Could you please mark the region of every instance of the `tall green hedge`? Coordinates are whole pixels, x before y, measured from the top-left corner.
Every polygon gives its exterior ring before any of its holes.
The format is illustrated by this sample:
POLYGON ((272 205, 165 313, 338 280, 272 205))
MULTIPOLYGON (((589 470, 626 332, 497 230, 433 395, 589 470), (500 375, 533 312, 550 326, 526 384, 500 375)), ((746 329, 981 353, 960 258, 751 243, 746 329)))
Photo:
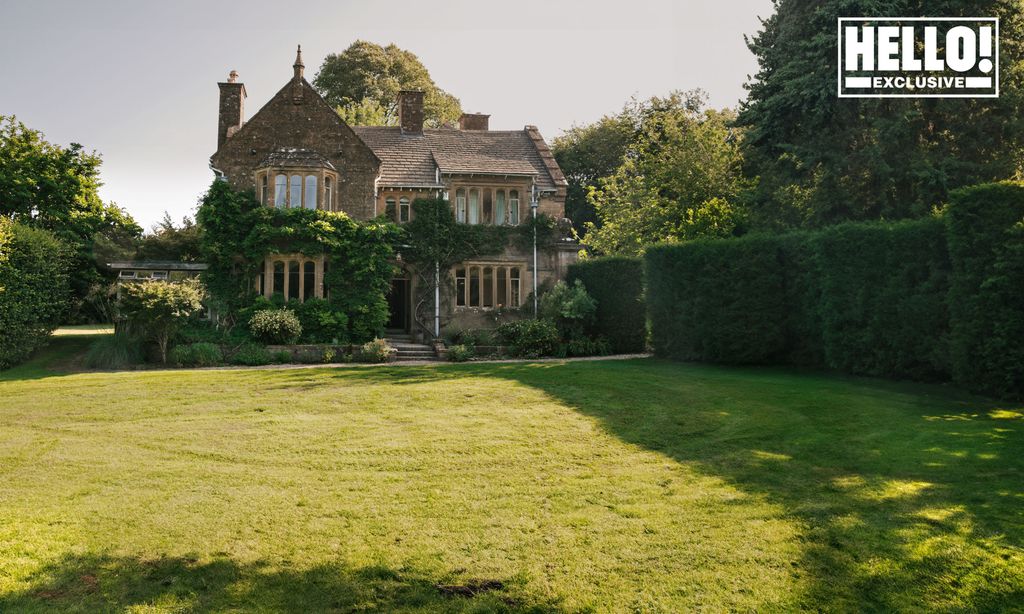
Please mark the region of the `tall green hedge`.
POLYGON ((51 331, 59 325, 66 313, 70 296, 68 271, 71 263, 71 252, 52 233, 15 223, 4 217, 0 217, 0 369, 6 369, 23 360, 46 341, 51 331))
POLYGON ((952 372, 955 380, 972 388, 1009 398, 1024 398, 1024 184, 1007 182, 966 188, 953 193, 947 215, 949 228, 949 249, 954 264, 950 294, 952 372))
POLYGON ((622 257, 606 257, 581 261, 569 267, 568 284, 580 280, 597 303, 597 327, 600 333, 608 339, 613 352, 621 353, 638 352, 645 350, 646 330, 646 317, 643 293, 643 263, 640 258, 622 257))
POLYGON ((847 223, 819 231, 692 242, 651 248, 644 259, 653 350, 666 357, 727 363, 794 364, 825 367, 850 373, 916 379, 951 379, 972 390, 1007 397, 1024 397, 1024 184, 1002 183, 975 187, 955 192, 944 216, 896 223, 847 223))

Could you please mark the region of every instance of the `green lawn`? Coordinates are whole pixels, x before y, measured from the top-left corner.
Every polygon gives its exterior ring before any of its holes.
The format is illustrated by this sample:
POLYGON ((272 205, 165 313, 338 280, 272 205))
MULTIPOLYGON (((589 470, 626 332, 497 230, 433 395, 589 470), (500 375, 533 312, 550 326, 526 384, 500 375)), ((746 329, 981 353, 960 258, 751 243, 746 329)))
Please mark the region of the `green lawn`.
MULTIPOLYGON (((1024 408, 968 397, 947 389, 760 369, 731 369, 635 360, 597 362, 63 374, 40 362, 0 375, 0 612, 69 611, 648 611, 1020 611, 1024 596, 1024 408)), ((69 337, 47 351, 68 350, 69 337)))

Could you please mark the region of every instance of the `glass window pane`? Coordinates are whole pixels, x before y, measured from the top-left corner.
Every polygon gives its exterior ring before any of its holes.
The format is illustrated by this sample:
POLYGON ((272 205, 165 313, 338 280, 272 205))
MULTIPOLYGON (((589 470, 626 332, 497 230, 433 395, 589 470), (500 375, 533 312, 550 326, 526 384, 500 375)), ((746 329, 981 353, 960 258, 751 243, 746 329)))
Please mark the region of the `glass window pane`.
POLYGON ((465 294, 466 288, 466 272, 464 268, 456 269, 456 305, 461 306, 466 305, 466 298, 465 294))
POLYGON ((489 188, 482 188, 482 206, 481 223, 493 223, 493 219, 492 215, 493 211, 493 207, 491 191, 489 188))
POLYGON ((261 176, 261 180, 260 184, 261 188, 260 195, 260 202, 264 205, 268 204, 268 176, 265 174, 261 176))
POLYGON ((466 219, 466 198, 464 189, 458 189, 456 193, 456 218, 457 222, 465 223, 466 219))
POLYGON ((505 190, 497 190, 496 194, 494 223, 497 225, 501 225, 507 223, 506 205, 505 198, 505 190))
POLYGON ((385 216, 389 219, 393 221, 397 221, 396 201, 394 198, 390 197, 385 199, 385 216))
POLYGON ((288 264, 288 290, 286 298, 291 299, 297 299, 299 296, 299 285, 300 281, 299 268, 299 263, 296 261, 290 261, 288 264))
POLYGON ((292 175, 290 178, 290 184, 289 207, 301 207, 302 179, 300 175, 292 175))
POLYGON ((332 182, 330 178, 325 178, 325 189, 324 210, 333 210, 333 203, 332 182))
POLYGON ((281 261, 276 261, 273 265, 273 281, 272 294, 283 294, 284 290, 284 263, 281 261))
POLYGON ((507 289, 507 267, 496 267, 496 274, 497 291, 496 302, 496 306, 501 307, 508 306, 507 289))
POLYGON ((479 224, 480 218, 480 212, 479 191, 474 188, 469 190, 468 216, 467 220, 469 224, 479 224))
POLYGON ((317 201, 317 177, 313 175, 307 175, 305 179, 305 184, 304 207, 308 209, 316 209, 317 201))
POLYGON ((508 205, 509 209, 508 216, 509 224, 514 225, 519 225, 519 199, 517 190, 511 190, 509 194, 509 203, 508 205))
POLYGON ((306 261, 303 266, 304 267, 303 276, 303 295, 306 300, 315 297, 315 263, 311 261, 306 261))
POLYGON ((509 305, 513 307, 519 306, 520 302, 520 270, 518 267, 514 267, 509 270, 510 280, 510 288, 509 305))
POLYGON ((278 174, 275 178, 275 206, 281 208, 286 205, 287 193, 287 180, 286 176, 282 174, 278 174))
POLYGON ((408 222, 410 218, 410 202, 408 198, 402 197, 399 201, 399 222, 401 223, 408 222))
POLYGON ((479 267, 470 267, 469 272, 469 306, 480 306, 480 271, 479 267))
POLYGON ((493 287, 494 279, 492 267, 484 267, 482 272, 483 280, 483 298, 482 307, 494 307, 494 291, 493 287))

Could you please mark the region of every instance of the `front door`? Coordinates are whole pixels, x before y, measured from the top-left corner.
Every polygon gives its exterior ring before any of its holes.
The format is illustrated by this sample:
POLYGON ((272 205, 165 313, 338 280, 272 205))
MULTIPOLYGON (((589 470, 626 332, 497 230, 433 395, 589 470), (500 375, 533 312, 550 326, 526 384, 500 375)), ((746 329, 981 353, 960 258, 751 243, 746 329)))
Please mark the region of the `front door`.
POLYGON ((407 331, 409 327, 409 279, 393 279, 391 283, 391 288, 388 295, 389 311, 389 320, 387 325, 387 329, 407 331))

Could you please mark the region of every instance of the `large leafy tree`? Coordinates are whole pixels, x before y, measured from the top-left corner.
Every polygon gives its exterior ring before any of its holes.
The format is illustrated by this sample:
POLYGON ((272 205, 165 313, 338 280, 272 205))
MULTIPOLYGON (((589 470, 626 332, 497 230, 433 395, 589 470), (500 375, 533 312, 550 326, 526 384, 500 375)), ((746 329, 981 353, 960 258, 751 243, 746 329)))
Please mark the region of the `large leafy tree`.
POLYGON ((357 40, 342 53, 328 55, 312 83, 329 103, 337 108, 339 113, 349 123, 359 125, 398 125, 397 95, 402 90, 424 90, 424 112, 427 125, 436 127, 449 123, 457 122, 462 112, 459 100, 436 85, 426 68, 415 54, 391 44, 385 47, 367 41, 357 40))
POLYGON ((743 177, 740 148, 741 135, 729 126, 735 118, 731 111, 706 109, 706 97, 700 90, 686 93, 674 92, 665 98, 651 98, 631 112, 635 133, 615 171, 590 190, 589 198, 602 224, 589 224, 585 242, 589 250, 605 254, 638 254, 651 243, 682 241, 696 238, 730 236, 737 231, 742 218, 739 202, 751 183, 743 177))
POLYGON ((611 176, 622 162, 627 148, 635 134, 635 116, 638 104, 634 101, 617 114, 604 116, 594 123, 574 126, 553 141, 552 152, 568 182, 565 207, 567 216, 572 220, 578 233, 585 234, 588 223, 600 227, 600 221, 588 196, 590 189, 598 187, 600 179, 611 176))
POLYGON ((738 123, 749 128, 745 137, 748 172, 761 178, 751 205, 754 222, 765 227, 817 226, 847 220, 894 219, 920 216, 945 200, 951 190, 965 185, 1020 176, 1024 162, 1024 89, 1024 0, 823 0, 775 0, 775 11, 747 43, 759 62, 759 70, 748 84, 749 95, 740 112, 738 123), (837 48, 836 19, 843 16, 1000 16, 1001 96, 997 99, 839 99, 836 94, 837 48))
POLYGON ((165 212, 161 221, 152 227, 151 232, 143 237, 140 242, 135 257, 141 260, 168 260, 190 262, 198 261, 201 256, 201 250, 198 225, 188 216, 183 218, 181 226, 176 226, 169 213, 165 212))
POLYGON ((103 203, 98 194, 101 158, 75 143, 65 147, 47 142, 41 132, 28 128, 14 117, 0 116, 0 215, 25 225, 50 231, 73 250, 71 284, 75 307, 82 308, 90 297, 103 294, 101 287, 107 274, 97 256, 97 245, 111 251, 128 250, 142 231, 129 214, 115 205, 103 203))

